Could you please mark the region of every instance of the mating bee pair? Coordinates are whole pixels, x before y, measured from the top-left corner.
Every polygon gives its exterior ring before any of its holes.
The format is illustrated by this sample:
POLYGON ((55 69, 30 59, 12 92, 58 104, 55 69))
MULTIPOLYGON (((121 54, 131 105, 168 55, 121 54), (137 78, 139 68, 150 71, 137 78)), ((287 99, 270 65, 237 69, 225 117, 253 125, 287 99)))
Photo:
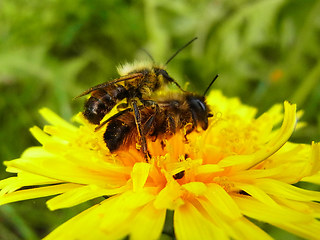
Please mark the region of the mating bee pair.
MULTIPOLYGON (((185 137, 199 126, 205 131, 208 126, 208 118, 212 116, 205 102, 204 96, 217 76, 213 80, 206 91, 203 96, 184 91, 176 81, 161 67, 156 67, 154 63, 138 67, 133 65, 127 65, 119 70, 121 77, 112 81, 100 84, 89 89, 77 97, 80 97, 91 93, 90 98, 86 101, 83 114, 87 120, 93 124, 98 125, 96 130, 107 124, 106 130, 104 134, 104 140, 110 152, 115 152, 116 150, 123 149, 136 143, 141 146, 139 150, 144 154, 147 161, 151 157, 148 151, 147 144, 147 139, 154 141, 159 138, 160 140, 166 139, 175 134, 178 130, 185 129, 185 137), (175 84, 182 92, 171 97, 159 97, 153 93, 170 83, 175 84), (122 99, 126 99, 126 103, 121 105, 122 110, 101 123, 104 116, 112 110, 122 99)), ((175 53, 166 63, 166 65, 184 48, 197 38, 193 39, 175 53)))

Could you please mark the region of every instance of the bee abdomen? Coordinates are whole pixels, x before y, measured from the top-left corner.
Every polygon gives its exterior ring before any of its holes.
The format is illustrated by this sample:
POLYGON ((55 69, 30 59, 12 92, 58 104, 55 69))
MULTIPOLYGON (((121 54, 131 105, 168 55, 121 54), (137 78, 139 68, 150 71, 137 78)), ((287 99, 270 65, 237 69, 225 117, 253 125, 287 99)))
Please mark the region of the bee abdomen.
POLYGON ((85 110, 83 113, 86 119, 90 122, 94 124, 99 124, 100 122, 106 114, 107 113, 114 107, 115 103, 115 102, 110 99, 111 100, 107 100, 105 97, 101 99, 96 98, 92 96, 88 100, 85 104, 85 110))
POLYGON ((110 151, 111 152, 112 152, 118 149, 123 143, 125 138, 130 131, 130 126, 127 125, 122 122, 123 121, 118 120, 114 120, 109 123, 106 130, 104 134, 104 142, 105 140, 107 146, 110 151))
POLYGON ((122 100, 127 95, 127 91, 123 86, 119 85, 112 85, 107 88, 95 90, 85 104, 84 109, 85 109, 83 113, 86 119, 90 122, 94 124, 99 124, 100 122, 107 113, 111 111, 112 108, 116 105, 118 101, 122 100))

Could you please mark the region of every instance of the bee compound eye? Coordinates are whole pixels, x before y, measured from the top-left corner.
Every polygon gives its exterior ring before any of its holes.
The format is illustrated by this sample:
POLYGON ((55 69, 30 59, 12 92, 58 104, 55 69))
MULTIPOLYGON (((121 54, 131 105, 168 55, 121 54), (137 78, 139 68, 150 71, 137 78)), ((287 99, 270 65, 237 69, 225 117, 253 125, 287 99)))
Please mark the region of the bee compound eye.
POLYGON ((197 101, 199 106, 201 110, 205 112, 206 111, 206 107, 204 103, 202 101, 198 100, 197 101))
POLYGON ((197 98, 191 98, 189 101, 190 108, 194 110, 194 111, 199 113, 203 113, 207 111, 207 108, 204 102, 201 100, 197 98))

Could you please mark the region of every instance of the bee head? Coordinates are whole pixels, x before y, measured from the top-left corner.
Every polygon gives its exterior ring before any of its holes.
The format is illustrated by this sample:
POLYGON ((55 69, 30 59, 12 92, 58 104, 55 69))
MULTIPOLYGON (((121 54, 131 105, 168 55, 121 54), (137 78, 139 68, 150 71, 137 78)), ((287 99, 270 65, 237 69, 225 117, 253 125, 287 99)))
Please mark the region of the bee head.
POLYGON ((212 115, 213 114, 209 113, 209 109, 206 104, 204 96, 202 96, 188 95, 186 99, 189 105, 193 120, 195 125, 200 124, 200 125, 204 131, 205 130, 208 128, 208 117, 212 117, 212 115))

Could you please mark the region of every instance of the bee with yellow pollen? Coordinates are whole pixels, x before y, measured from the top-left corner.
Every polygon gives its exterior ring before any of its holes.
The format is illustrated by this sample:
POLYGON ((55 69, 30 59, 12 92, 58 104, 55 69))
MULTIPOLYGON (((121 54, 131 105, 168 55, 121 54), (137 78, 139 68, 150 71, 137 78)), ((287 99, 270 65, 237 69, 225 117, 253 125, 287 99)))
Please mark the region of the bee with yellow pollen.
POLYGON ((0 205, 23 200, 56 195, 46 202, 50 210, 68 208, 98 197, 105 196, 105 200, 75 216, 49 234, 43 239, 121 239, 129 236, 130 239, 160 239, 167 215, 173 214, 173 226, 175 238, 179 240, 192 239, 273 239, 269 235, 251 221, 251 219, 265 222, 307 239, 320 239, 320 204, 320 192, 303 189, 294 185, 300 181, 320 184, 320 146, 317 142, 310 145, 292 143, 288 141, 297 124, 296 106, 287 102, 275 106, 256 118, 257 109, 243 104, 236 98, 227 98, 219 91, 210 91, 206 102, 214 116, 209 119, 207 130, 191 131, 186 142, 183 132, 178 132, 166 140, 164 144, 157 140, 147 140, 151 158, 147 163, 134 144, 125 151, 120 150, 110 154, 103 137, 104 130, 95 131, 96 125, 91 124, 79 113, 75 118, 77 126, 65 121, 48 109, 43 109, 39 112, 50 123, 42 130, 37 127, 31 128, 31 133, 42 145, 28 148, 19 159, 4 162, 8 171, 17 175, 0 181, 0 205))

